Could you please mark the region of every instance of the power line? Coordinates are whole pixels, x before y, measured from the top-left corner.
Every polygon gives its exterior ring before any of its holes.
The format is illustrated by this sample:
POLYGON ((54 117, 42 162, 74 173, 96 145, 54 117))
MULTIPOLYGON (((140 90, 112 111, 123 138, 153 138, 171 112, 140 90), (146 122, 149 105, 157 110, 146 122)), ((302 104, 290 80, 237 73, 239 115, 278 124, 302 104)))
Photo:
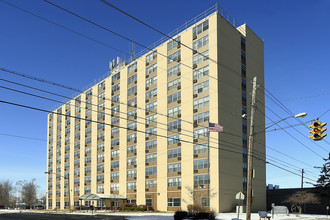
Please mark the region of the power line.
MULTIPOLYGON (((327 152, 328 152, 328 150, 316 143, 310 139, 305 135, 294 127, 292 127, 292 128, 305 138, 312 142, 315 145, 327 152)), ((265 108, 266 108, 278 117, 280 118, 280 116, 274 112, 274 111, 269 108, 270 107, 265 106, 265 108)), ((300 119, 299 121, 300 123, 306 126, 308 125, 303 124, 303 123, 300 119)), ((282 131, 283 129, 283 128, 277 124, 277 126, 281 128, 282 131)), ((288 135, 289 133, 291 137, 291 134, 284 130, 288 135)), ((289 125, 289 123, 285 121, 284 122, 289 125)), ((265 116, 268 118, 270 117, 265 116)))
MULTIPOLYGON (((30 93, 24 92, 9 88, 1 86, 0 87, 1 88, 3 88, 8 89, 13 91, 22 93, 27 95, 31 95, 36 97, 41 98, 52 101, 58 102, 63 104, 62 102, 52 99, 51 99, 44 97, 36 95, 30 93)), ((53 93, 43 90, 38 89, 34 87, 27 86, 19 83, 15 83, 11 81, 7 80, 3 80, 4 81, 16 84, 18 85, 27 87, 32 89, 36 89, 40 91, 49 93, 54 95, 59 95, 57 94, 53 93)), ((67 97, 60 95, 59 96, 67 98, 69 97, 67 97)), ((282 161, 276 158, 274 158, 280 161, 282 161)), ((187 136, 191 137, 192 136, 186 135, 187 136)), ((255 153, 257 153, 256 151, 255 153)), ((3 79, 0 79, 1 80, 3 79)))
MULTIPOLYGON (((66 115, 62 113, 52 112, 51 111, 38 108, 30 106, 23 105, 11 102, 3 101, 5 100, 0 100, 0 103, 2 103, 16 106, 26 108, 43 112, 48 113, 53 113, 58 115, 65 116, 81 120, 88 120, 95 123, 100 123, 111 126, 111 124, 100 122, 93 120, 83 118, 69 115, 66 115)), ((272 165, 287 171, 296 175, 300 175, 281 167, 274 164, 266 161, 265 159, 257 157, 254 155, 253 157, 259 160, 265 161, 264 162, 272 165)), ((219 150, 227 151, 232 153, 236 153, 241 155, 243 153, 235 151, 221 148, 219 147, 214 147, 210 146, 208 147, 213 148, 219 150)), ((166 136, 157 134, 156 136, 165 138, 169 138, 166 136)), ((128 130, 127 129, 127 128, 115 125, 113 126, 120 128, 128 130)), ((180 140, 178 141, 189 143, 195 143, 184 140, 180 140)), ((144 133, 146 134, 148 132, 137 130, 137 132, 144 133)), ((310 179, 310 180, 314 181, 315 180, 310 179)))
MULTIPOLYGON (((64 96, 54 93, 43 90, 33 87, 18 83, 17 83, 7 80, 0 79, 1 80, 11 83, 15 84, 29 88, 44 92, 59 96, 66 98, 69 98, 65 96, 64 96)), ((0 87, 1 88, 3 88, 28 95, 34 96, 40 98, 47 99, 45 100, 55 101, 61 103, 63 103, 62 102, 44 97, 29 93, 20 91, 18 90, 13 89, 1 86, 0 87)), ((277 160, 285 163, 295 167, 299 169, 301 169, 298 167, 283 161, 279 159, 268 155, 268 157, 271 157, 277 160)), ((256 151, 253 153, 257 153, 263 157, 266 156, 260 152, 256 151)), ((232 144, 232 145, 241 147, 242 146, 238 145, 232 144)), ((191 137, 193 136, 186 135, 185 136, 191 137)), ((97 112, 99 111, 95 111, 93 112, 97 112)), ((225 142, 227 141, 223 141, 221 142, 225 142)), ((96 106, 98 105, 93 104, 96 106)), ((127 120, 129 119, 124 118, 127 120)), ((213 142, 212 142, 210 143, 215 143, 213 142)), ((145 119, 144 117, 143 119, 145 119)), ((227 143, 229 143, 228 141, 227 143)), ((223 143, 222 144, 223 146, 223 143)))
POLYGON ((34 13, 20 7, 11 3, 7 2, 3 0, 0 0, 2 2, 13 7, 31 15, 38 18, 43 20, 47 22, 57 26, 63 29, 78 35, 90 40, 99 44, 107 47, 113 50, 117 51, 126 55, 130 55, 129 54, 119 49, 113 47, 105 43, 95 39, 83 34, 78 32, 74 30, 59 24, 50 20, 40 16, 34 13))
POLYGON ((19 138, 28 139, 42 141, 48 141, 45 139, 43 139, 31 137, 24 136, 14 135, 10 134, 0 133, 0 136, 6 136, 19 138))

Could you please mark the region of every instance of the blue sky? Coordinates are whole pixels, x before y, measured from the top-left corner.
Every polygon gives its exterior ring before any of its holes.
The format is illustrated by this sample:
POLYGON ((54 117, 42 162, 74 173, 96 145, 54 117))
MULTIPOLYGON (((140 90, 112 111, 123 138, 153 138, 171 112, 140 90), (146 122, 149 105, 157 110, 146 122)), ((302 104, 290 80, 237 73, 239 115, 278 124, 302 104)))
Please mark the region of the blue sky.
MULTIPOLYGON (((326 112, 330 108, 329 71, 330 45, 329 40, 330 2, 325 0, 314 1, 282 0, 275 1, 253 0, 246 1, 238 0, 222 0, 219 5, 226 11, 240 24, 246 22, 265 43, 265 87, 293 113, 308 112, 308 116, 301 121, 308 121, 314 119, 325 113, 319 120, 326 122, 330 121, 330 112, 326 112)), ((1 28, 0 41, 0 67, 9 69, 43 78, 80 89, 88 85, 108 71, 108 62, 117 56, 126 57, 118 52, 55 26, 19 10, 0 1, 0 24, 1 28)), ((0 180, 9 179, 13 181, 36 178, 42 193, 46 188, 46 179, 44 173, 46 166, 46 141, 34 140, 0 135, 0 180)), ((277 164, 297 173, 297 169, 303 168, 310 172, 305 175, 313 180, 320 172, 312 167, 323 164, 322 158, 306 148, 311 149, 323 157, 327 157, 330 147, 329 137, 315 144, 306 138, 309 134, 306 126, 296 126, 303 135, 292 129, 287 129, 299 142, 282 131, 267 132, 267 154, 283 161, 276 160, 277 164), (283 152, 305 163, 301 163, 278 153, 271 149, 283 152), (283 162, 296 166, 294 168, 283 162)), ((169 33, 197 15, 214 5, 216 1, 188 0, 176 1, 172 0, 162 1, 143 0, 145 1, 110 1, 120 8, 164 32, 169 33)), ((53 2, 92 20, 108 28, 131 38, 144 45, 150 45, 162 36, 98 1, 85 0, 77 1, 57 0, 53 2)), ((59 10, 40 0, 21 1, 15 0, 5 0, 36 14, 124 51, 129 52, 129 42, 110 34, 59 10)), ((7 134, 47 139, 47 126, 46 113, 0 104, 0 134, 7 134)), ((278 184, 281 188, 290 187, 300 187, 300 177, 269 165, 267 165, 267 183, 278 184)), ((54 109, 55 103, 8 91, 1 88, 0 99, 50 110, 54 109)), ((27 84, 69 96, 74 94, 70 91, 66 90, 0 72, 1 78, 27 84)), ((278 117, 267 109, 267 116, 276 121, 289 115, 266 97, 266 106, 280 116, 278 117)), ((0 85, 19 89, 23 88, 0 81, 0 85)), ((293 119, 286 120, 290 125, 299 123, 293 119)), ((285 127, 286 123, 279 124, 285 127)), ((137 52, 141 51, 137 46, 137 52)))

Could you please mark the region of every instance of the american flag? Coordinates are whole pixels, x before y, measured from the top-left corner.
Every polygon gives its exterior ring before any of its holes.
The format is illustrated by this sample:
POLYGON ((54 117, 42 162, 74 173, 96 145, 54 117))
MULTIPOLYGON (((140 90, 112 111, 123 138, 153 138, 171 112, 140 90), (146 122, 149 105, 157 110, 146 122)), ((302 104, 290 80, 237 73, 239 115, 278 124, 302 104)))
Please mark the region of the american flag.
POLYGON ((216 123, 209 123, 209 132, 223 132, 223 126, 220 125, 216 123))

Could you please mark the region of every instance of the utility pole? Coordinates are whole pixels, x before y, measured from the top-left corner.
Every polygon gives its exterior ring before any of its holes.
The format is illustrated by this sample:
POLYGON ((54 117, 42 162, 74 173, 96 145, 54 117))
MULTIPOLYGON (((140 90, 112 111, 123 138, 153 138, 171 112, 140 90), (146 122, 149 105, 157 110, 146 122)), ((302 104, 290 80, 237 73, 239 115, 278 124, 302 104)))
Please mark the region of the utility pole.
POLYGON ((255 105, 256 99, 256 94, 257 84, 256 86, 257 79, 255 76, 253 79, 252 102, 251 105, 251 113, 250 132, 249 140, 248 155, 248 167, 247 192, 246 211, 246 220, 250 220, 251 218, 251 212, 252 192, 252 157, 254 128, 255 105))
POLYGON ((301 188, 303 188, 303 187, 304 179, 303 181, 304 177, 304 169, 302 169, 302 175, 301 184, 301 188))

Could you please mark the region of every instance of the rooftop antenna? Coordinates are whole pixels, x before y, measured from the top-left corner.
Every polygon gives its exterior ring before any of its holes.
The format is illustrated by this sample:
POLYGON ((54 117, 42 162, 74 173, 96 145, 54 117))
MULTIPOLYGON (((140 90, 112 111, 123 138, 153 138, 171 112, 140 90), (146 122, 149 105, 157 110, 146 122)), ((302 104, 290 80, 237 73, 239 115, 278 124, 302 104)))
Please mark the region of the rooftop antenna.
POLYGON ((129 47, 130 60, 132 61, 135 60, 135 44, 132 42, 130 42, 129 47))

